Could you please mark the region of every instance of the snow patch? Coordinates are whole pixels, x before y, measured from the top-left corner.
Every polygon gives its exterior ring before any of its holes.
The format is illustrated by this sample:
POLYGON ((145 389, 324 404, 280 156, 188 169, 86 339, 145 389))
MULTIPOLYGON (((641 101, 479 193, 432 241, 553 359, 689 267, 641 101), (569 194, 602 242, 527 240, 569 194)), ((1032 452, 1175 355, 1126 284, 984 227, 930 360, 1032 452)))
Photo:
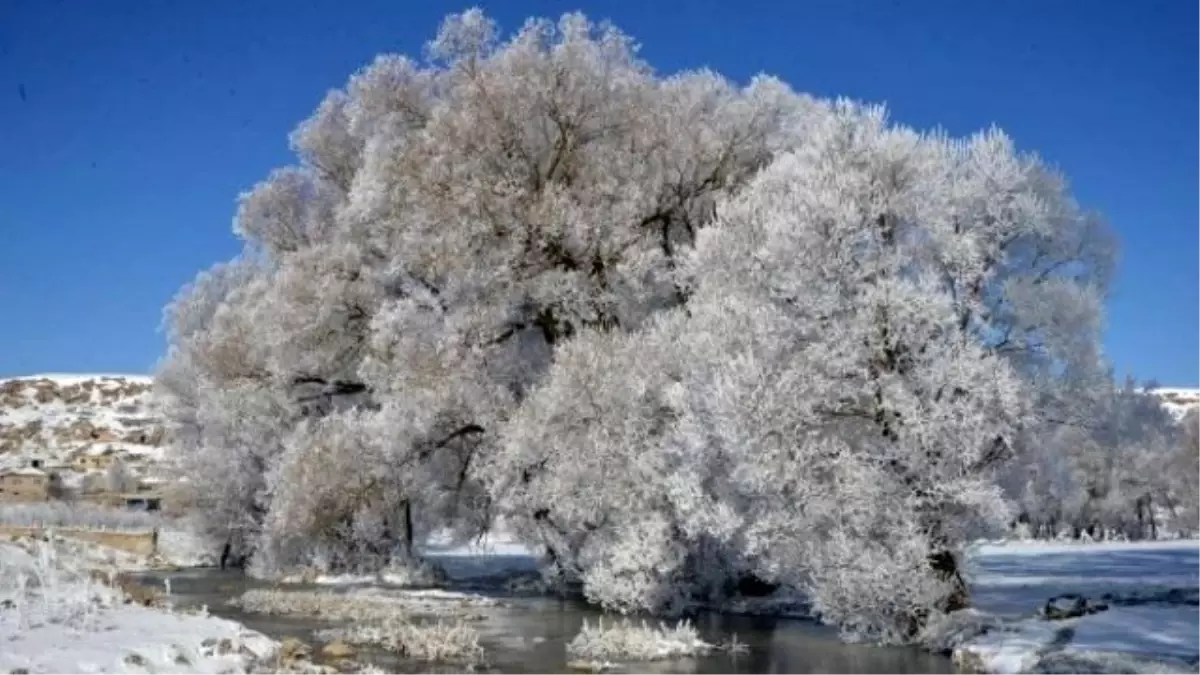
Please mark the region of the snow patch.
POLYGON ((1197 672, 1196 663, 1200 661, 1200 614, 1196 601, 1200 578, 1200 542, 1190 540, 1169 542, 1048 543, 990 544, 975 548, 969 561, 971 584, 977 610, 990 616, 980 620, 982 636, 965 634, 956 640, 955 659, 964 670, 998 673, 1037 672, 1197 672), (1050 621, 1032 617, 1051 597, 1070 593, 1093 599, 1108 598, 1109 609, 1073 619, 1050 621))
POLYGON ((78 672, 84 673, 109 672, 186 673, 244 672, 275 654, 279 644, 264 635, 246 629, 238 623, 201 614, 184 614, 123 603, 120 591, 96 582, 77 567, 78 561, 60 555, 56 548, 41 545, 32 553, 11 544, 0 544, 0 634, 5 638, 0 654, 0 673, 22 669, 31 673, 78 672))

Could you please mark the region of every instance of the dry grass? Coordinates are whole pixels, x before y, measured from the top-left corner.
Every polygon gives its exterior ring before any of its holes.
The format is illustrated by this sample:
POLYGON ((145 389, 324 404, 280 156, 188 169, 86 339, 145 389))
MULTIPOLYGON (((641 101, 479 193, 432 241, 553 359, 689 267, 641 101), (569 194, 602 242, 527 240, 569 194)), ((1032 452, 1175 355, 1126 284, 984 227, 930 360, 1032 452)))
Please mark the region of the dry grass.
POLYGON ((12 544, 0 545, 0 610, 15 612, 19 628, 33 628, 47 624, 83 629, 93 628, 100 610, 121 601, 121 593, 91 577, 86 571, 76 568, 60 557, 52 545, 38 541, 32 551, 28 552, 12 544))
POLYGON ((314 591, 286 591, 272 590, 249 590, 233 603, 247 611, 265 614, 319 617, 331 620, 342 620, 368 622, 382 621, 397 615, 411 615, 415 614, 460 617, 467 615, 480 606, 494 605, 496 601, 485 597, 434 591, 401 591, 390 593, 341 593, 314 591))
POLYGON ((272 615, 286 615, 316 617, 332 620, 363 621, 380 621, 396 614, 400 609, 394 604, 383 599, 322 592, 262 590, 249 590, 233 603, 250 612, 272 615))
POLYGON ((104 531, 129 532, 148 532, 161 525, 161 519, 153 513, 121 510, 85 503, 56 502, 0 504, 0 525, 24 527, 62 528, 83 528, 104 531))
POLYGON ((325 631, 321 633, 322 639, 339 639, 351 644, 380 646, 412 659, 430 662, 454 663, 473 666, 484 663, 484 651, 479 642, 479 634, 462 619, 438 620, 434 622, 418 623, 399 616, 392 616, 378 624, 325 631))

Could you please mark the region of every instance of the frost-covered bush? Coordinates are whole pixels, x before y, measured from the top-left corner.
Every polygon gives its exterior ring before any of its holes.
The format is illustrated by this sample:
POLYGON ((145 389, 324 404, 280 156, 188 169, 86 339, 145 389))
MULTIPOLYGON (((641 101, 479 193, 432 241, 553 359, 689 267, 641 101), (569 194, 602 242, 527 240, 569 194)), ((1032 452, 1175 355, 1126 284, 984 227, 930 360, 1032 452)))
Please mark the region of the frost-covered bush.
POLYGON ((0 625, 8 624, 13 631, 33 628, 47 624, 77 629, 95 629, 97 617, 101 609, 119 602, 121 593, 95 581, 84 571, 76 568, 70 561, 59 556, 53 545, 38 542, 32 554, 12 544, 0 544, 0 625))
POLYGON ((360 625, 349 628, 324 630, 320 636, 324 639, 339 639, 351 644, 380 646, 409 658, 421 661, 454 663, 477 666, 485 661, 485 653, 479 642, 479 633, 461 619, 415 622, 400 616, 389 616, 378 624, 360 625))
POLYGON ((121 510, 80 502, 0 503, 0 524, 27 527, 60 527, 118 531, 149 531, 161 526, 161 518, 150 512, 121 510))
POLYGON ((574 659, 603 662, 612 661, 650 661, 702 655, 711 652, 715 647, 701 639, 693 625, 685 620, 670 626, 665 624, 651 625, 644 621, 635 623, 627 619, 607 622, 601 619, 594 624, 585 620, 580 631, 567 646, 568 656, 574 659))

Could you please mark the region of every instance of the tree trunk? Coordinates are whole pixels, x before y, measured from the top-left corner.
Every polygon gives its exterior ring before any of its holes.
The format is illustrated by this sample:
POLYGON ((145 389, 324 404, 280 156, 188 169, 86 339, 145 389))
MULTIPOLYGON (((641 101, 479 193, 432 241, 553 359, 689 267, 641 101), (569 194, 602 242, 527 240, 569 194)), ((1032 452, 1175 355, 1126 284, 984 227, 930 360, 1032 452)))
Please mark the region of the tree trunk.
POLYGON ((414 534, 413 520, 411 502, 405 500, 404 505, 404 518, 405 536, 406 554, 410 556, 413 554, 414 534))
POLYGON ((1146 502, 1146 507, 1150 530, 1150 536, 1151 540, 1157 540, 1157 525, 1153 507, 1152 495, 1147 495, 1146 502))
POLYGON ((939 609, 947 613, 952 612, 970 607, 970 598, 968 588, 959 568, 958 562, 953 552, 943 549, 932 553, 929 557, 930 566, 941 579, 951 584, 951 592, 944 600, 939 609))

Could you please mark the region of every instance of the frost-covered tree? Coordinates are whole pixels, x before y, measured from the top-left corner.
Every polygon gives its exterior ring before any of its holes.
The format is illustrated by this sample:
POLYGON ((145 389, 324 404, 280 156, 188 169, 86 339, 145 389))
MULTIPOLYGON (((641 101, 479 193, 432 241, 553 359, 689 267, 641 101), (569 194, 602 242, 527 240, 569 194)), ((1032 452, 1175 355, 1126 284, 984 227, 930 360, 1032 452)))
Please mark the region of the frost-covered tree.
MULTIPOLYGON (((712 214, 716 199, 739 186, 795 137, 790 128, 812 103, 771 78, 759 78, 743 89, 708 71, 658 77, 636 55, 636 45, 618 30, 570 13, 556 22, 531 20, 506 42, 481 11, 448 17, 422 61, 399 55, 382 55, 327 97, 291 137, 299 164, 277 170, 240 198, 234 229, 247 241, 241 259, 199 277, 172 305, 169 321, 170 352, 159 377, 183 469, 203 501, 211 529, 272 553, 272 565, 304 564, 307 553, 290 542, 325 540, 325 533, 353 531, 355 522, 437 521, 468 530, 484 521, 491 502, 482 494, 473 465, 495 443, 500 428, 565 339, 588 327, 633 329, 652 312, 685 300, 671 272, 712 214), (406 492, 370 500, 370 519, 347 502, 335 509, 337 524, 296 514, 272 518, 275 501, 307 509, 325 503, 317 495, 355 489, 356 475, 372 473, 375 461, 405 474, 392 488, 406 492), (311 495, 281 475, 307 475, 306 462, 345 462, 347 470, 312 476, 323 481, 311 495), (352 414, 379 438, 314 431, 330 415, 352 414), (323 437, 329 454, 312 447, 313 435, 323 437)), ((405 527, 388 526, 381 531, 406 542, 405 527)))
POLYGON ((1096 385, 1086 398, 1076 402, 1076 416, 1071 423, 1046 425, 1039 430, 1038 443, 1027 462, 1018 467, 1011 487, 1019 502, 1020 518, 1037 537, 1069 536, 1155 538, 1164 524, 1188 531, 1177 504, 1194 499, 1187 483, 1191 470, 1177 475, 1177 468, 1195 460, 1182 451, 1185 429, 1179 426, 1151 389, 1130 380, 1119 386, 1111 378, 1096 385))
MULTIPOLYGON (((708 71, 657 77, 625 34, 577 15, 528 22, 507 41, 478 9, 447 18, 423 59, 383 55, 329 95, 291 137, 299 163, 275 171, 240 199, 234 228, 247 243, 239 259, 201 275, 168 309, 169 352, 158 378, 180 468, 190 481, 206 530, 254 556, 255 568, 269 574, 303 564, 343 569, 413 564, 415 542, 433 529, 476 532, 500 512, 525 541, 546 548, 550 575, 612 610, 668 612, 778 585, 806 591, 820 614, 851 637, 911 641, 933 616, 969 602, 957 559, 969 538, 1012 518, 1004 490, 1054 429, 1079 427, 1097 407, 1087 394, 1103 378, 1097 337, 1113 248, 1104 225, 1075 206, 1062 179, 995 129, 961 140, 889 124, 881 107, 812 100, 765 76, 741 88, 708 71)), ((1148 490, 1120 477, 1123 495, 1148 490)))
POLYGON ((1181 423, 1182 430, 1179 434, 1165 470, 1168 487, 1164 499, 1169 514, 1171 528, 1180 536, 1195 536, 1200 530, 1200 474, 1195 470, 1200 460, 1200 411, 1193 408, 1185 416, 1181 423))
POLYGON ((963 544, 982 529, 1003 527, 1008 515, 997 472, 1025 450, 1032 399, 1056 388, 1051 375, 1082 364, 1096 352, 1112 246, 1102 225, 1073 204, 1062 181, 1034 156, 1019 154, 1005 135, 993 129, 962 141, 888 125, 882 109, 838 102, 808 127, 808 143, 778 160, 722 212, 718 226, 703 233, 695 262, 696 296, 724 304, 755 302, 780 318, 768 325, 783 353, 740 363, 729 353, 723 377, 713 377, 712 401, 765 401, 763 412, 740 411, 736 403, 710 416, 704 442, 720 439, 746 453, 736 481, 764 511, 750 511, 749 553, 777 578, 809 589, 818 611, 852 635, 895 640, 909 640, 932 613, 962 607, 968 600, 957 562, 963 544))
POLYGON ((1025 448, 1031 399, 1046 392, 1064 398, 1052 375, 1097 352, 1096 343, 1110 247, 1098 222, 1079 211, 1058 178, 1033 157, 1019 154, 1001 132, 989 131, 961 141, 889 125, 881 109, 840 102, 819 107, 796 127, 802 139, 718 210, 717 224, 699 233, 697 249, 682 268, 690 301, 674 328, 650 327, 633 337, 677 345, 666 369, 649 348, 644 366, 630 368, 640 352, 619 358, 595 341, 577 357, 557 359, 549 380, 514 420, 507 449, 559 471, 536 484, 511 487, 545 522, 561 518, 594 530, 587 539, 609 538, 605 561, 569 539, 563 543, 590 595, 619 609, 663 609, 663 591, 696 549, 716 548, 761 579, 808 590, 818 612, 851 636, 896 641, 912 640, 933 614, 963 607, 969 599, 957 563, 963 544, 982 529, 1004 527, 1010 515, 997 473, 1025 448), (615 471, 632 466, 663 467, 659 486, 598 480, 592 490, 572 489, 583 456, 615 471), (553 448, 560 440, 580 454, 564 462, 553 448), (631 415, 634 400, 646 400, 645 409, 631 415))
POLYGON ((117 493, 122 493, 136 491, 138 484, 137 477, 132 474, 124 462, 117 460, 112 463, 105 472, 104 477, 104 486, 107 491, 117 493))

